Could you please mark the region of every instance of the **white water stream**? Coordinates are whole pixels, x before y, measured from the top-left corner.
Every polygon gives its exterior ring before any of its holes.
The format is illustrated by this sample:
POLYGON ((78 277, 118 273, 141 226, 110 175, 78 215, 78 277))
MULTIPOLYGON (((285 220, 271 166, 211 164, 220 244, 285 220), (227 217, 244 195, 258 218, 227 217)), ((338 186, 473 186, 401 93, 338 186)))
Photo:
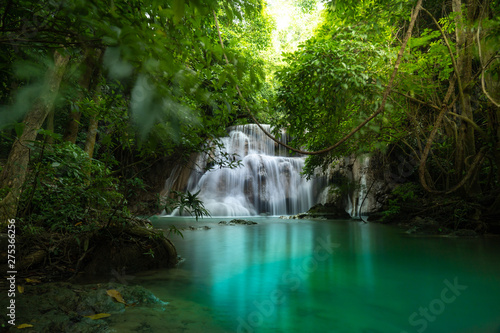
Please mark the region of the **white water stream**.
MULTIPOLYGON (((247 216, 264 214, 269 215, 284 215, 295 214, 306 211, 316 203, 315 180, 308 181, 300 174, 304 165, 305 157, 294 157, 288 155, 286 149, 278 145, 270 139, 254 124, 230 127, 228 136, 220 139, 224 147, 215 149, 215 156, 200 155, 189 178, 186 189, 192 193, 200 191, 198 196, 202 201, 212 216, 247 216), (234 160, 241 160, 241 166, 234 168, 220 168, 216 165, 212 170, 204 171, 211 160, 218 160, 234 154, 234 160)), ((263 125, 269 131, 270 125, 263 125)))

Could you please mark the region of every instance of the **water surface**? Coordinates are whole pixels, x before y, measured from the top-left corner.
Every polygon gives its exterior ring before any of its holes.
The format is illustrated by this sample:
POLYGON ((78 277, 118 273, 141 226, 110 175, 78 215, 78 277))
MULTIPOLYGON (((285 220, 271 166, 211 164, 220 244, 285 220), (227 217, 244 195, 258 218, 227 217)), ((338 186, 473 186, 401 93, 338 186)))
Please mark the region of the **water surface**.
POLYGON ((161 218, 154 220, 154 226, 168 230, 168 225, 185 226, 211 226, 210 230, 183 230, 183 237, 170 235, 184 261, 177 268, 136 275, 133 281, 142 285, 170 304, 165 312, 145 313, 140 310, 127 311, 127 317, 121 324, 131 329, 135 325, 148 325, 149 331, 166 332, 375 332, 500 332, 500 266, 498 258, 500 247, 499 237, 464 238, 422 237, 409 236, 395 227, 352 221, 329 221, 285 220, 259 217, 251 219, 258 225, 223 226, 216 224, 220 219, 161 218))

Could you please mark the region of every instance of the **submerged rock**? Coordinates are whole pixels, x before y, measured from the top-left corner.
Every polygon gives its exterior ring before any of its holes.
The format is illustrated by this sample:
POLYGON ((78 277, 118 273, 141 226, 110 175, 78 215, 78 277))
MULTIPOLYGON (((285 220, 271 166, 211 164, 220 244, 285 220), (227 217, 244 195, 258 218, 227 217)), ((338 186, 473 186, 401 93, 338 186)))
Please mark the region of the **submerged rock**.
POLYGON ((221 221, 217 224, 222 225, 229 225, 233 226, 237 224, 244 225, 253 225, 257 224, 256 222, 242 219, 234 219, 228 222, 226 221, 221 221))
POLYGON ((303 219, 310 218, 310 216, 306 213, 298 213, 300 214, 285 216, 281 216, 278 218, 283 219, 303 219))
POLYGON ((190 226, 181 230, 208 230, 212 228, 208 226, 201 226, 197 227, 193 226, 190 226))
POLYGON ((227 221, 221 221, 217 224, 222 225, 229 225, 233 226, 236 224, 232 223, 231 223, 227 221))
MULTIPOLYGON (((71 332, 90 333, 109 332, 108 325, 110 321, 117 320, 116 316, 126 315, 127 307, 156 309, 164 312, 168 303, 161 300, 148 290, 140 286, 129 286, 117 283, 94 284, 88 285, 79 285, 59 282, 61 283, 49 283, 38 285, 24 285, 24 292, 16 295, 16 325, 29 324, 33 327, 20 330, 15 327, 10 327, 10 332, 71 332), (124 303, 119 302, 108 294, 109 289, 117 292, 123 299, 124 303), (92 319, 88 317, 99 313, 110 315, 101 319, 92 319)), ((4 299, 0 303, 4 307, 4 299)), ((5 324, 1 318, 0 324, 5 324)))
POLYGON ((246 225, 253 225, 257 224, 256 222, 248 220, 240 219, 234 219, 230 221, 230 223, 246 225))

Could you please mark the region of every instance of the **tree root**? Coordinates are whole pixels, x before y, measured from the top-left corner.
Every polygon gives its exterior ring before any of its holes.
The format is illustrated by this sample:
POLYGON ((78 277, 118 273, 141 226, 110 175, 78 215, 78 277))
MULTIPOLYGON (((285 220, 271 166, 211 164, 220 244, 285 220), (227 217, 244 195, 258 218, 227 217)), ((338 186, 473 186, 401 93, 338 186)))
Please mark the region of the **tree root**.
POLYGON ((29 268, 29 267, 38 265, 46 259, 48 253, 44 250, 38 250, 34 252, 33 252, 22 258, 19 264, 16 264, 16 269, 19 270, 23 270, 29 268))

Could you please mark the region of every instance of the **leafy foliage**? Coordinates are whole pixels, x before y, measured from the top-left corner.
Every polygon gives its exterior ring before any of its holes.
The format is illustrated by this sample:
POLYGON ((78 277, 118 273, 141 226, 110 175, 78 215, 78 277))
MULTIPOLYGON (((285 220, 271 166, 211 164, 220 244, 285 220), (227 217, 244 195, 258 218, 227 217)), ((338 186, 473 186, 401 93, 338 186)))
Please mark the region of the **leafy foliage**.
POLYGON ((392 220, 396 218, 400 217, 404 210, 404 205, 410 202, 414 201, 417 195, 420 191, 419 187, 413 183, 406 183, 398 186, 394 188, 391 194, 392 198, 388 200, 388 208, 382 212, 382 221, 388 220, 392 220))
MULTIPOLYGON (((185 159, 193 152, 202 152, 207 149, 206 141, 222 135, 226 127, 245 120, 235 85, 239 83, 245 93, 258 91, 264 81, 263 60, 255 55, 270 45, 270 16, 264 16, 264 6, 261 0, 220 1, 216 0, 186 1, 173 0, 158 2, 154 0, 142 1, 40 1, 36 3, 24 0, 15 2, 9 1, 0 5, 1 25, 0 36, 2 67, 0 71, 0 104, 1 157, 8 157, 9 148, 22 128, 22 118, 35 104, 41 93, 41 85, 47 72, 51 68, 54 48, 72 58, 64 78, 55 107, 55 133, 65 133, 66 117, 81 112, 78 122, 81 129, 89 126, 91 120, 98 123, 97 136, 92 163, 120 179, 114 181, 116 195, 132 200, 134 195, 144 191, 149 168, 167 156, 180 156, 180 160, 185 159), (214 10, 221 19, 225 50, 220 47, 213 15, 214 10), (87 61, 87 54, 95 54, 93 61, 87 61), (230 59, 229 64, 225 63, 224 54, 230 59), (252 29, 255 23, 262 29, 252 29), (88 85, 84 84, 87 75, 88 85)), ((39 163, 39 173, 31 172, 26 188, 45 189, 48 185, 29 186, 49 174, 45 161, 52 148, 46 147, 45 156, 39 163)), ((25 193, 22 210, 29 214, 47 209, 34 193, 25 193)), ((80 130, 76 143, 82 148, 90 134, 80 130)), ((73 187, 79 180, 82 184, 82 191, 92 190, 84 184, 90 180, 81 178, 70 182, 73 187)), ((253 107, 263 102, 266 98, 258 97, 249 101, 253 107)), ((79 220, 82 216, 81 210, 76 210, 69 220, 79 220)), ((100 210, 103 204, 96 200, 96 206, 86 208, 100 210)), ((2 197, 10 189, 2 188, 2 197)))
MULTIPOLYGON (((277 77, 281 83, 277 93, 277 108, 274 118, 276 128, 287 128, 289 134, 294 137, 295 146, 302 146, 309 150, 318 150, 334 143, 367 117, 378 107, 382 90, 386 81, 391 59, 393 55, 392 50, 381 47, 381 37, 372 38, 370 27, 360 26, 332 27, 331 23, 325 23, 314 38, 302 45, 298 51, 285 56, 286 66, 277 73, 277 77)), ((388 138, 388 132, 384 126, 391 115, 387 114, 383 119, 372 123, 357 134, 355 143, 341 148, 336 154, 343 155, 358 151, 364 151, 385 146, 382 137, 388 138)), ((316 167, 326 161, 321 157, 309 157, 306 167, 306 173, 311 175, 316 167)))
POLYGON ((408 18, 411 10, 417 1, 415 0, 410 1, 404 0, 326 0, 326 4, 329 11, 341 19, 350 23, 363 21, 371 25, 377 29, 382 28, 386 24, 393 25, 396 23, 400 23, 400 20, 408 18))
POLYGON ((201 192, 199 191, 193 194, 188 191, 185 193, 178 191, 173 191, 172 193, 174 197, 173 198, 169 198, 165 208, 167 212, 171 212, 178 209, 179 215, 183 215, 184 212, 195 217, 197 221, 199 217, 207 216, 211 216, 209 212, 204 206, 202 201, 198 199, 197 195, 201 192))
MULTIPOLYGON (((20 208, 21 216, 25 222, 51 230, 61 232, 89 230, 103 226, 101 224, 113 217, 115 210, 119 207, 123 210, 125 203, 123 196, 117 191, 118 187, 116 179, 110 176, 110 172, 100 161, 91 161, 86 153, 76 145, 67 142, 60 144, 55 144, 48 148, 44 146, 34 147, 38 155, 31 167, 34 169, 27 180, 27 184, 34 184, 26 187, 22 194, 20 208)), ((127 216, 128 212, 122 211, 120 216, 127 216)))
MULTIPOLYGON (((400 74, 398 78, 398 91, 402 91, 406 92, 413 97, 417 96, 422 100, 432 101, 437 104, 437 92, 444 94, 438 89, 443 89, 445 85, 449 80, 453 71, 452 62, 448 50, 443 41, 439 31, 426 28, 418 37, 412 38, 409 43, 410 51, 405 61, 400 68, 400 74)), ((453 42, 451 47, 454 49, 453 42)))
MULTIPOLYGON (((218 107, 238 101, 234 92, 228 94, 219 90, 228 78, 233 83, 248 77, 242 86, 251 88, 258 83, 259 67, 244 60, 250 57, 241 56, 237 62, 230 42, 227 53, 231 61, 231 65, 223 65, 223 53, 217 39, 212 12, 221 8, 229 20, 237 19, 243 22, 245 13, 259 12, 262 5, 259 0, 225 1, 206 0, 190 2, 171 0, 160 4, 155 1, 117 1, 110 3, 103 1, 40 1, 34 7, 30 0, 5 6, 2 23, 9 26, 9 34, 0 42, 14 47, 8 53, 3 53, 14 64, 18 56, 15 52, 32 53, 35 49, 39 60, 41 54, 50 54, 50 45, 65 45, 67 53, 73 53, 78 60, 79 49, 84 49, 91 45, 102 49, 105 73, 110 79, 123 81, 129 90, 131 117, 142 138, 146 138, 155 126, 167 126, 171 137, 176 140, 185 133, 180 124, 204 125, 197 112, 205 106, 218 107), (206 76, 210 85, 200 84, 206 76), (215 82, 218 87, 213 91, 210 86, 215 82), (33 15, 36 19, 24 19, 33 15), (23 35, 26 31, 30 32, 27 36, 23 35)), ((30 83, 16 94, 29 94, 37 96, 34 85, 30 83)), ((0 117, 9 116, 9 121, 22 118, 22 111, 11 113, 1 112, 0 117)), ((22 68, 37 67, 37 59, 24 64, 22 68)), ((16 77, 12 69, 5 78, 6 82, 16 77)), ((43 76, 43 69, 36 72, 43 76)), ((224 120, 229 116, 225 112, 224 120)))

